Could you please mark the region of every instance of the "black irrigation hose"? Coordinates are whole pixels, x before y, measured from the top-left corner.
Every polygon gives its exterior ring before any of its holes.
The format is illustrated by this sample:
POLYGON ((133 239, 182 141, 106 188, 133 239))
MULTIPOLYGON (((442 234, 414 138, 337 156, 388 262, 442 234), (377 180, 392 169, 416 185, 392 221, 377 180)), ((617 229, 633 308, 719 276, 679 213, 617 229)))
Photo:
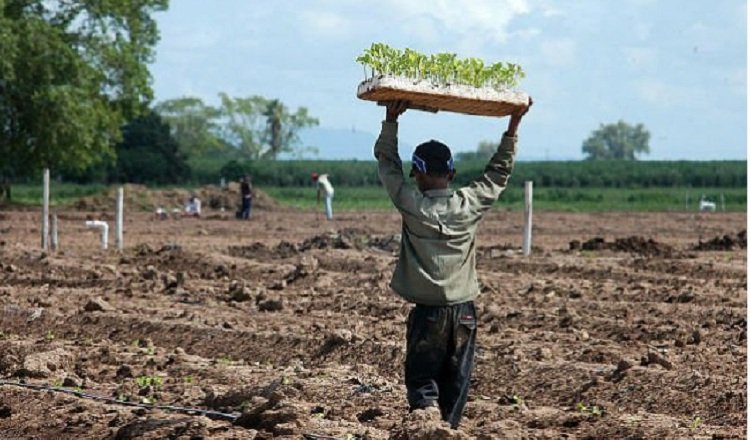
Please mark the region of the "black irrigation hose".
POLYGON ((134 402, 129 402, 107 397, 90 394, 75 390, 44 384, 38 385, 18 382, 14 381, 0 380, 0 385, 8 385, 43 391, 49 391, 70 394, 78 397, 101 401, 113 404, 151 409, 158 409, 183 413, 191 415, 203 415, 210 418, 234 422, 240 416, 237 414, 231 414, 215 411, 192 408, 167 405, 146 404, 134 402))

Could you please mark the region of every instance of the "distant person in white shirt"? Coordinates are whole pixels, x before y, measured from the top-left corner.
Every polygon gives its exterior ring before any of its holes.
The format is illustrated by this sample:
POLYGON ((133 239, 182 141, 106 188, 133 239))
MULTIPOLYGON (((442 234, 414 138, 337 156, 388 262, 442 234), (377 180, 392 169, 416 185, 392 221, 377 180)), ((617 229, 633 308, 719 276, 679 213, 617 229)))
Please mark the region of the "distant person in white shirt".
POLYGON ((185 216, 189 216, 200 217, 201 211, 201 202, 193 193, 190 197, 185 207, 184 214, 185 216))
POLYGON ((329 180, 328 174, 323 174, 311 173, 312 181, 317 182, 317 203, 320 204, 321 196, 321 191, 325 193, 325 212, 327 220, 332 220, 333 215, 332 206, 332 201, 334 194, 334 189, 329 180))

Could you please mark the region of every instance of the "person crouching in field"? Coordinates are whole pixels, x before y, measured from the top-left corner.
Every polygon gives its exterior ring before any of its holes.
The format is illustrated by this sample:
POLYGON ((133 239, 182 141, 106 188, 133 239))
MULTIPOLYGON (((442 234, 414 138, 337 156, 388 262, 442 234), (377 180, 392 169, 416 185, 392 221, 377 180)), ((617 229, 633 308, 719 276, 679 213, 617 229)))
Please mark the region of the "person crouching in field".
POLYGON ((406 184, 397 147, 397 118, 406 110, 408 102, 390 102, 386 107, 386 117, 374 149, 380 179, 402 218, 402 236, 399 256, 390 285, 393 290, 407 301, 415 304, 408 317, 406 340, 405 379, 410 410, 439 410, 441 418, 449 423, 454 430, 458 427, 467 398, 474 357, 477 320, 474 300, 479 292, 475 263, 475 236, 479 222, 505 189, 512 170, 516 151, 518 126, 531 105, 531 99, 529 105, 511 115, 508 127, 497 150, 486 167, 483 175, 469 185, 453 191, 448 186, 456 173, 450 149, 440 142, 432 140, 417 146, 412 157, 411 177, 415 177, 418 192, 406 184))

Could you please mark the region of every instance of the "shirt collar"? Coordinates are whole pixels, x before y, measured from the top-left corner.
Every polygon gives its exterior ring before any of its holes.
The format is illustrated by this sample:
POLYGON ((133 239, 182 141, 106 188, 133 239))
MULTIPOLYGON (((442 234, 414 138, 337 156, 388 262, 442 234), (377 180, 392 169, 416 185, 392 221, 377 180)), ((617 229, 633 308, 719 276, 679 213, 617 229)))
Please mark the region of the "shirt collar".
POLYGON ((423 194, 428 197, 449 197, 453 195, 453 190, 449 188, 444 188, 446 189, 433 189, 425 191, 423 194))

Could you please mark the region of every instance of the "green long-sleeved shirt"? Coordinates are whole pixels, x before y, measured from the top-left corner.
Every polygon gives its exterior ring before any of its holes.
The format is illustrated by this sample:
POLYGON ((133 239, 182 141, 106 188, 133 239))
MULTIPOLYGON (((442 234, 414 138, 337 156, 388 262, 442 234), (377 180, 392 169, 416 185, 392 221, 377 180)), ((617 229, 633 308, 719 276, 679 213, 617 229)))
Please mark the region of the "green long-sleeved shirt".
POLYGON ((472 300, 480 293, 476 273, 475 238, 478 225, 482 217, 505 189, 512 170, 516 151, 517 137, 504 136, 500 145, 486 167, 482 176, 470 184, 455 191, 450 189, 428 190, 423 193, 405 183, 401 161, 397 148, 397 123, 384 121, 380 135, 374 147, 375 157, 378 161, 379 176, 391 199, 402 216, 402 237, 399 257, 391 282, 392 289, 407 301, 427 305, 452 305, 472 300))

